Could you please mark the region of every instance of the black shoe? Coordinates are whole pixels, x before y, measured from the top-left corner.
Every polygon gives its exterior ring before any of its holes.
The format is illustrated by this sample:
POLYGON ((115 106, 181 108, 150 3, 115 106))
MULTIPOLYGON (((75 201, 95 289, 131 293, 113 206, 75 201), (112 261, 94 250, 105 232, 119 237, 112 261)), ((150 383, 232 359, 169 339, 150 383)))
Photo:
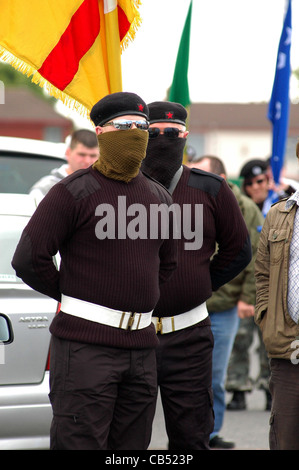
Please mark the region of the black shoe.
POLYGON ((235 444, 232 442, 226 441, 224 440, 220 437, 216 435, 216 436, 212 438, 209 442, 209 444, 210 448, 227 449, 231 449, 235 447, 235 444))
POLYGON ((244 410, 246 409, 245 392, 235 391, 237 392, 234 392, 231 402, 227 404, 227 409, 230 410, 244 410))

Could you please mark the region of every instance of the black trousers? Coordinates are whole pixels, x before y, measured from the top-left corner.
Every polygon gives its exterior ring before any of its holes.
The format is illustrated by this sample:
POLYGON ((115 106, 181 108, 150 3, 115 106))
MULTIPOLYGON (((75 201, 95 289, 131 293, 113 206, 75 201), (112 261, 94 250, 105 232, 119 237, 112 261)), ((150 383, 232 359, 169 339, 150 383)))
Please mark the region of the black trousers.
POLYGON ((158 385, 159 385, 169 443, 169 449, 174 451, 201 450, 209 449, 209 438, 214 426, 214 419, 212 393, 212 354, 214 341, 212 336, 210 317, 196 325, 176 332, 163 335, 159 335, 160 345, 157 350, 158 385))
POLYGON ((299 364, 294 363, 290 360, 282 359, 270 359, 270 369, 271 371, 269 388, 272 396, 272 406, 270 420, 270 432, 269 436, 270 450, 299 450, 299 364))
POLYGON ((62 340, 52 336, 51 348, 50 381, 50 399, 53 411, 53 417, 50 434, 52 450, 146 450, 150 442, 152 426, 155 411, 157 392, 156 365, 155 350, 127 350, 84 344, 62 340))

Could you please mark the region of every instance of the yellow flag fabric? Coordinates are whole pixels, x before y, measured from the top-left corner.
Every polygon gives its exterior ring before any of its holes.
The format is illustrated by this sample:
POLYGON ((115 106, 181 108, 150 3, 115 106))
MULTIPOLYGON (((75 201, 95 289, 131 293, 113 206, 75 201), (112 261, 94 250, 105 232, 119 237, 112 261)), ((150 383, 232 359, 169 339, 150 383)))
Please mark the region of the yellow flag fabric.
POLYGON ((138 9, 141 2, 137 0, 33 0, 29 2, 22 0, 0 0, 0 58, 31 78, 33 82, 46 87, 49 93, 84 115, 88 115, 91 108, 97 101, 107 94, 122 91, 121 66, 121 52, 134 37, 141 20, 138 9))

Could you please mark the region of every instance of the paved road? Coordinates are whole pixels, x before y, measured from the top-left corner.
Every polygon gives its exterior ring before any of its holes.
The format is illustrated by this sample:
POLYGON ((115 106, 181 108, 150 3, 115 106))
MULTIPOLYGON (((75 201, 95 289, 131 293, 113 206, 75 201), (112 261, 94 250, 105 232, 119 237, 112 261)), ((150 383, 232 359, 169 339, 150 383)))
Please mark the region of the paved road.
MULTIPOLYGON (((261 391, 255 391, 247 395, 247 410, 243 411, 226 411, 224 419, 224 424, 222 429, 220 435, 226 439, 235 442, 236 445, 235 450, 269 450, 268 439, 270 412, 264 411, 265 403, 264 393, 261 391)), ((154 422, 152 438, 150 446, 151 450, 167 450, 167 438, 161 404, 160 400, 158 400, 157 410, 154 422)), ((230 398, 230 394, 228 394, 228 401, 230 398)))
POLYGON ((269 450, 268 436, 269 434, 269 425, 270 411, 264 411, 265 407, 265 397, 263 391, 255 391, 250 394, 248 394, 247 399, 248 406, 246 411, 227 411, 225 415, 224 424, 220 435, 236 443, 236 450, 269 450))
MULTIPOLYGON (((235 450, 269 450, 268 438, 269 430, 269 424, 270 412, 265 410, 265 395, 263 391, 256 390, 251 393, 246 395, 247 405, 247 410, 243 411, 226 411, 224 419, 224 424, 220 434, 225 439, 235 442, 236 445, 235 450)), ((160 400, 159 398, 153 428, 152 439, 149 450, 167 450, 167 437, 165 429, 164 418, 160 400)), ((258 370, 257 357, 255 352, 257 344, 257 337, 251 348, 251 376, 255 378, 258 370)), ((227 394, 227 402, 230 401, 231 394, 227 394)))

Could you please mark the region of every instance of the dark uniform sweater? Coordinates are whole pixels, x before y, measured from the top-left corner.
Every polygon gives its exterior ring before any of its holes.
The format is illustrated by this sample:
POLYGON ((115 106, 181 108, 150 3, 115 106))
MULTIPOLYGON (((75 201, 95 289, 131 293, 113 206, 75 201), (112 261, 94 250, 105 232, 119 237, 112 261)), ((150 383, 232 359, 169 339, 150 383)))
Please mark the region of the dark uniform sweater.
MULTIPOLYGON (((152 239, 148 237, 132 239, 125 232, 135 217, 127 215, 127 226, 118 226, 118 221, 125 221, 127 208, 145 208, 148 219, 151 205, 171 204, 172 200, 167 191, 159 184, 149 179, 140 173, 129 184, 107 178, 91 167, 86 170, 80 170, 66 178, 52 188, 40 204, 24 230, 14 256, 12 264, 18 276, 34 289, 59 301, 62 294, 118 310, 133 312, 149 312, 154 308, 159 298, 161 284, 165 282, 176 267, 177 255, 177 243, 172 239, 171 218, 169 219, 170 235, 164 240, 159 237, 152 239), (105 215, 105 207, 114 216, 107 221, 110 231, 108 238, 100 239, 99 226, 105 215), (60 272, 56 269, 51 259, 59 250, 61 257, 60 272), (112 237, 115 226, 115 238, 112 237)), ((142 348, 153 347, 158 343, 153 325, 139 331, 129 331, 89 321, 60 312, 54 319, 50 327, 51 333, 61 338, 75 341, 129 348, 142 348)), ((131 236, 138 230, 133 225, 131 236)), ((150 220, 146 229, 150 231, 150 220)))
MULTIPOLYGON (((172 195, 174 204, 178 204, 181 209, 181 224, 179 220, 177 224, 184 228, 183 216, 184 212, 184 205, 188 205, 193 208, 192 213, 193 218, 192 225, 194 232, 195 222, 195 205, 202 205, 202 245, 200 249, 192 250, 191 240, 183 236, 178 242, 178 268, 167 283, 161 286, 160 299, 152 315, 161 317, 176 315, 190 310, 207 300, 212 295, 212 290, 216 290, 222 285, 229 281, 247 266, 251 258, 251 246, 247 228, 235 197, 225 180, 219 176, 196 169, 190 169, 184 166, 182 175, 172 195), (220 246, 216 256, 211 259, 215 251, 215 241, 220 246)), ((190 237, 188 230, 186 235, 190 237)))

